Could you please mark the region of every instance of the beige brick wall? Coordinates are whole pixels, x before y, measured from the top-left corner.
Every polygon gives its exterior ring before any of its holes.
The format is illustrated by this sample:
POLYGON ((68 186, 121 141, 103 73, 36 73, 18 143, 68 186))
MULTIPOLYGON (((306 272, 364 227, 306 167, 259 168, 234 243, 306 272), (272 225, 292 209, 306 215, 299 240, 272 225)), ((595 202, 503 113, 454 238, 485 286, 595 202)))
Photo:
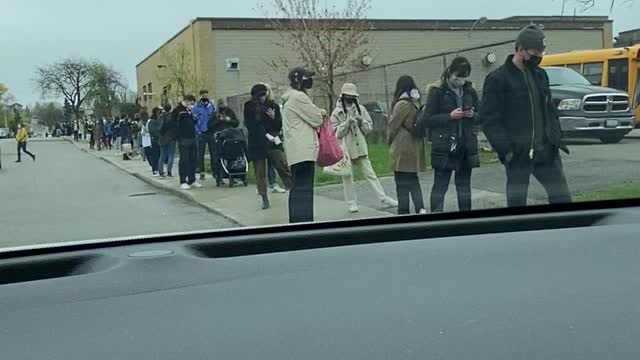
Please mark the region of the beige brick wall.
MULTIPOLYGON (((275 86, 286 86, 286 72, 274 72, 266 63, 282 55, 292 64, 296 64, 296 56, 292 51, 286 52, 273 44, 280 38, 273 30, 234 30, 212 29, 210 20, 201 20, 192 24, 163 46, 179 43, 184 43, 195 55, 195 70, 199 77, 205 82, 213 97, 226 97, 248 92, 256 82, 268 82, 275 86), (226 58, 240 58, 240 71, 227 71, 225 64, 226 58)), ((440 31, 393 31, 381 30, 371 32, 371 52, 374 59, 372 66, 390 63, 442 52, 509 40, 516 37, 518 31, 506 30, 476 30, 468 38, 467 31, 444 30, 440 31)), ((574 50, 599 48, 611 46, 610 23, 603 30, 547 30, 549 54, 574 50)), ((160 95, 163 85, 159 83, 157 66, 163 63, 159 50, 137 67, 138 92, 142 95, 142 86, 151 82, 157 95, 147 101, 146 106, 155 106, 160 104, 160 95)), ((426 63, 414 63, 395 68, 390 68, 388 74, 389 83, 394 83, 402 73, 417 74, 435 74, 441 71, 442 63, 435 60, 431 60, 426 63)), ((360 81, 371 83, 366 86, 370 93, 382 80, 382 71, 371 72, 370 77, 364 79, 359 75, 360 81)), ((430 81, 433 76, 428 79, 417 79, 420 83, 421 87, 430 81)), ((505 51, 501 48, 497 53, 501 56, 505 51)))

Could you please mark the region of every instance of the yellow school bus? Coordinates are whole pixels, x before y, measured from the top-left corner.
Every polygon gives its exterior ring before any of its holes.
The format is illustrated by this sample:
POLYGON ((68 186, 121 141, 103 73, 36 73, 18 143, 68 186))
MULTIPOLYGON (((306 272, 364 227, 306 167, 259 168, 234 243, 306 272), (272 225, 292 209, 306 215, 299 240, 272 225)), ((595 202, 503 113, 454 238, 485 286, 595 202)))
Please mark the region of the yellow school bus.
POLYGON ((544 56, 542 66, 564 66, 575 70, 580 73, 585 77, 594 85, 612 88, 627 92, 629 95, 629 100, 635 110, 635 119, 636 127, 640 127, 640 45, 636 45, 630 47, 579 51, 544 56))

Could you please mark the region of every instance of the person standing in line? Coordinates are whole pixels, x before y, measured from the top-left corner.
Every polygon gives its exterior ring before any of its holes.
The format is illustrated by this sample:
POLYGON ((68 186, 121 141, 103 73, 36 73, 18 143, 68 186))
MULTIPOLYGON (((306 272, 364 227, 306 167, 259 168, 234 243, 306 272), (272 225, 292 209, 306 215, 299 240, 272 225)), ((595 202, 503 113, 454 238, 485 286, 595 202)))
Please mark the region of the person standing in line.
MULTIPOLYGON (((213 134, 214 143, 213 146, 209 145, 211 166, 212 172, 218 186, 223 184, 224 171, 221 165, 219 144, 215 144, 215 134, 229 128, 238 128, 239 122, 235 113, 230 107, 226 105, 224 99, 220 98, 217 102, 217 106, 216 110, 213 114, 208 125, 208 133, 213 134)), ((229 181, 236 181, 236 179, 229 179, 229 181)))
POLYGON ((134 115, 134 120, 130 122, 131 136, 131 143, 133 150, 134 157, 139 153, 142 161, 146 161, 146 157, 144 153, 142 145, 141 128, 143 124, 143 120, 140 119, 145 119, 144 122, 148 119, 148 114, 145 107, 142 112, 134 115))
POLYGON ((131 159, 133 149, 131 137, 131 131, 130 122, 128 116, 124 119, 121 119, 120 124, 121 145, 123 154, 123 159, 127 160, 131 159), (127 145, 126 150, 124 145, 127 145))
POLYGON ((200 189, 203 185, 196 181, 196 168, 197 164, 196 143, 195 118, 192 113, 196 100, 193 95, 185 95, 182 102, 172 111, 177 122, 177 127, 178 143, 180 156, 179 163, 180 187, 184 190, 189 190, 192 186, 200 189))
POLYGON ((450 184, 451 175, 455 170, 455 182, 457 193, 459 211, 470 211, 472 207, 471 188, 471 177, 472 169, 480 166, 478 150, 478 142, 475 130, 479 118, 475 111, 478 107, 478 96, 471 83, 468 79, 471 73, 471 64, 465 57, 456 57, 443 73, 440 81, 429 88, 427 92, 427 100, 425 110, 425 126, 430 129, 432 143, 431 158, 431 163, 434 170, 434 180, 430 199, 432 212, 443 212, 445 196, 450 184))
POLYGON ((79 139, 79 121, 77 120, 76 119, 73 123, 73 133, 74 141, 76 141, 76 143, 79 139))
MULTIPOLYGON (((358 103, 359 96, 356 85, 351 83, 345 83, 342 88, 340 97, 332 114, 331 119, 337 138, 342 141, 344 153, 350 160, 352 168, 359 168, 365 177, 383 207, 398 207, 398 202, 387 196, 376 174, 368 157, 368 146, 365 136, 373 130, 373 122, 365 107, 358 103)), ((345 198, 350 212, 355 213, 359 211, 357 203, 353 173, 342 177, 345 198)))
POLYGON ((95 124, 93 119, 89 119, 87 123, 87 129, 89 133, 89 136, 90 150, 94 150, 95 148, 95 137, 94 130, 95 124))
MULTIPOLYGON (((196 172, 200 175, 200 180, 205 180, 205 165, 204 167, 205 152, 208 145, 209 150, 210 160, 213 166, 213 160, 215 156, 215 141, 213 129, 209 128, 209 123, 216 120, 216 109, 214 105, 211 101, 207 90, 200 90, 200 99, 192 111, 196 122, 195 127, 196 134, 197 162, 196 172)), ((216 174, 212 166, 212 171, 216 174)))
POLYGON ((388 128, 388 134, 387 141, 390 146, 390 166, 394 174, 398 199, 398 215, 410 214, 410 199, 413 200, 415 212, 421 214, 426 214, 421 186, 417 173, 426 171, 424 138, 413 135, 415 131, 417 113, 421 96, 413 77, 404 75, 398 79, 392 105, 392 113, 388 128))
POLYGON ((548 76, 545 70, 539 67, 546 48, 546 38, 544 32, 535 25, 529 25, 520 32, 515 42, 515 53, 507 58, 506 63, 490 74, 485 80, 481 113, 484 132, 506 170, 507 180, 506 189, 508 207, 523 207, 527 205, 529 182, 532 174, 545 188, 550 203, 570 203, 572 198, 564 172, 559 150, 569 154, 569 150, 562 142, 562 134, 557 111, 551 96, 548 76))
POLYGON ((290 88, 283 96, 284 105, 283 110, 283 126, 285 142, 284 147, 287 159, 291 169, 293 184, 289 197, 289 219, 290 223, 309 222, 314 220, 314 199, 313 190, 314 186, 315 166, 319 152, 319 140, 317 131, 327 118, 327 112, 315 105, 307 94, 307 90, 313 88, 313 77, 315 72, 299 67, 290 71, 288 78, 290 82, 290 88))
POLYGON ((268 87, 264 84, 256 84, 251 90, 252 99, 244 104, 244 113, 245 125, 248 131, 248 159, 253 162, 256 178, 258 194, 261 198, 263 211, 271 207, 268 198, 266 172, 267 160, 274 164, 287 188, 292 188, 291 175, 284 152, 281 139, 282 123, 282 115, 278 104, 268 100, 268 87))
POLYGON ((178 128, 176 119, 172 115, 172 106, 168 103, 163 106, 163 112, 160 116, 160 126, 158 143, 160 147, 160 155, 158 165, 159 174, 161 178, 169 177, 173 177, 172 172, 176 149, 176 144, 178 128), (165 163, 166 165, 166 173, 165 170, 165 163))
POLYGON ((159 166, 160 150, 159 141, 161 122, 159 117, 163 110, 159 107, 155 107, 152 111, 151 119, 148 121, 147 126, 148 131, 151 138, 151 153, 147 154, 147 158, 151 157, 150 164, 153 171, 153 175, 159 177, 159 166))
POLYGON ((21 163, 21 152, 28 154, 32 158, 35 163, 36 159, 36 155, 32 153, 27 150, 28 132, 26 128, 22 123, 18 123, 17 126, 18 129, 16 133, 17 149, 17 154, 18 158, 16 163, 21 163))
POLYGON ((112 135, 113 143, 114 155, 119 156, 122 149, 121 148, 121 133, 120 131, 121 121, 119 116, 116 116, 113 122, 112 127, 112 135))
MULTIPOLYGON (((267 177, 268 183, 272 193, 277 194, 283 194, 287 192, 287 190, 280 187, 277 181, 277 172, 273 162, 267 159, 267 177)), ((267 102, 277 103, 272 90, 271 86, 268 84, 264 84, 267 88, 267 102)), ((278 110, 281 110, 281 106, 278 104, 278 110)), ((281 138, 283 138, 281 130, 280 132, 281 138)))
POLYGON ((152 171, 152 175, 155 177, 159 176, 158 169, 159 154, 158 152, 157 137, 155 148, 153 145, 153 136, 151 132, 151 128, 152 129, 157 132, 156 128, 158 120, 158 108, 152 109, 152 114, 148 120, 142 124, 141 129, 142 144, 143 148, 144 154, 150 166, 152 171))
POLYGON ((102 151, 102 137, 104 136, 103 123, 103 119, 96 119, 95 123, 94 124, 93 130, 95 145, 98 151, 102 151))
POLYGON ((106 119, 105 123, 104 124, 104 143, 105 149, 110 150, 112 149, 112 129, 113 123, 112 119, 106 119))

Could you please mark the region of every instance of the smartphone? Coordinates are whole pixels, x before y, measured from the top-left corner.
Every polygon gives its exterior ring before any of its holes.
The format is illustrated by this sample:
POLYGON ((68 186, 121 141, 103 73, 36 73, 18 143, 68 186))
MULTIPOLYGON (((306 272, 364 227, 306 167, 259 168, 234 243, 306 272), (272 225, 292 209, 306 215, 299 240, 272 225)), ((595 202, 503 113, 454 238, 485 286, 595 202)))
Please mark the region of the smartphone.
POLYGON ((473 106, 465 105, 467 106, 463 106, 463 111, 465 111, 465 112, 473 110, 473 106))

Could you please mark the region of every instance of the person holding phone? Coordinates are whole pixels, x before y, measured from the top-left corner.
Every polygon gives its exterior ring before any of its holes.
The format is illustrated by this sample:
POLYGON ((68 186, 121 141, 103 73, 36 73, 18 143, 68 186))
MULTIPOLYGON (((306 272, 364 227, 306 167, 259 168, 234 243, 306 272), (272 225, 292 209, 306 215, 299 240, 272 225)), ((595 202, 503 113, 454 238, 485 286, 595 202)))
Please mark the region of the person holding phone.
POLYGON ((434 181, 430 198, 431 212, 443 212, 445 195, 449 187, 451 176, 455 171, 455 182, 458 199, 458 207, 460 211, 470 211, 472 207, 471 192, 471 177, 472 169, 480 166, 476 130, 479 117, 476 111, 478 107, 478 96, 469 79, 471 72, 471 64, 465 57, 456 57, 445 70, 439 82, 428 87, 425 111, 425 126, 429 128, 432 142, 431 160, 434 171, 434 181))

